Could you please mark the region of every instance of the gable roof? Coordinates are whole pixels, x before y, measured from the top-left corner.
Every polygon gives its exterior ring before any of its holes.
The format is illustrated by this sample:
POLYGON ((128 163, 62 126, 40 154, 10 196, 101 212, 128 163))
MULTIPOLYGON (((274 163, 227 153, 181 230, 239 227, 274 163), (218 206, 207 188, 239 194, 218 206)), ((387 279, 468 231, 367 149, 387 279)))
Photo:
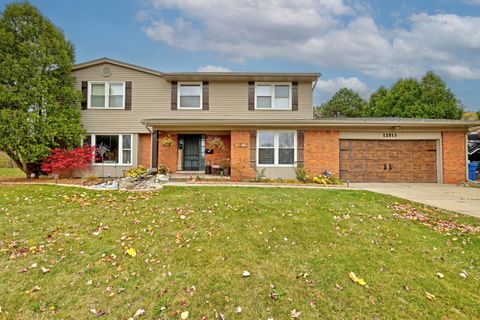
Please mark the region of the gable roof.
POLYGON ((77 64, 72 69, 73 71, 91 67, 101 64, 106 63, 123 67, 163 77, 168 81, 205 81, 209 80, 234 81, 309 81, 314 82, 322 75, 319 73, 310 73, 260 72, 163 72, 124 62, 106 57, 96 59, 77 64))
POLYGON ((96 59, 77 64, 74 65, 72 69, 73 71, 82 69, 87 68, 101 64, 106 63, 123 67, 135 70, 152 74, 160 76, 163 76, 163 73, 159 71, 132 64, 124 62, 117 60, 111 59, 107 57, 104 57, 96 59))

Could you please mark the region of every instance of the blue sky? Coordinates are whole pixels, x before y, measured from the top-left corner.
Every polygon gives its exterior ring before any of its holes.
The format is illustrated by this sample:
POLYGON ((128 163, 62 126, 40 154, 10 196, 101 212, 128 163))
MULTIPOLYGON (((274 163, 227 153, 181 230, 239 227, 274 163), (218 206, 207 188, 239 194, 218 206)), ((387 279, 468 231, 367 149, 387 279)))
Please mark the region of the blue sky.
MULTIPOLYGON (((480 106, 480 0, 414 0, 397 1, 375 0, 278 0, 274 1, 168 0, 84 0, 80 1, 48 0, 41 1, 31 0, 34 5, 63 31, 76 48, 76 61, 81 62, 105 56, 163 71, 262 71, 321 72, 322 76, 315 92, 315 105, 327 99, 342 86, 350 87, 366 97, 381 85, 389 86, 399 77, 421 77, 427 70, 432 70, 441 76, 469 110, 478 110, 480 106)), ((11 1, 0 0, 1 8, 11 1)))

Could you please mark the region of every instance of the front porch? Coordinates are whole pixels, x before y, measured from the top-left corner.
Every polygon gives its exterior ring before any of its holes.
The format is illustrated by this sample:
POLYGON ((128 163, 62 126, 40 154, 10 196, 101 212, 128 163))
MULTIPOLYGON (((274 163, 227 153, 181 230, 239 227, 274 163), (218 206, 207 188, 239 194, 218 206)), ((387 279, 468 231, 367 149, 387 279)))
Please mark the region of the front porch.
POLYGON ((230 132, 226 131, 208 132, 175 132, 171 131, 159 132, 152 132, 152 168, 166 166, 172 174, 172 178, 180 178, 185 179, 198 177, 205 178, 217 178, 230 176, 231 150, 231 139, 230 132))

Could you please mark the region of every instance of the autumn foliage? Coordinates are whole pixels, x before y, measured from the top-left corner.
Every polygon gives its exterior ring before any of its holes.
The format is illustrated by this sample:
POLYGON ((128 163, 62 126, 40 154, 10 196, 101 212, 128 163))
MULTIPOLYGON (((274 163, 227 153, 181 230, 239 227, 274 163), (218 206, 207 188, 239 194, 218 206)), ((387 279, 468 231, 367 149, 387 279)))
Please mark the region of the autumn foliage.
POLYGON ((62 177, 73 177, 74 173, 83 171, 91 165, 92 161, 92 156, 95 150, 95 146, 84 145, 84 146, 71 149, 62 149, 56 148, 52 150, 49 156, 42 163, 41 170, 49 174, 57 174, 62 177))

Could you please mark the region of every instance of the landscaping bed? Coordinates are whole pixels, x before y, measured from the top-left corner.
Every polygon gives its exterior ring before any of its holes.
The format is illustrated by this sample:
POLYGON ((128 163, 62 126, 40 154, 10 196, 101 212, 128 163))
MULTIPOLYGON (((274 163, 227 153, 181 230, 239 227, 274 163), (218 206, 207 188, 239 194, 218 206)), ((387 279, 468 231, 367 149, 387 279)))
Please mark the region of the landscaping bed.
POLYGON ((100 191, 44 185, 0 186, 0 233, 0 293, 0 318, 29 319, 87 319, 91 318, 128 319, 136 314, 139 319, 178 319, 188 314, 188 319, 318 319, 474 319, 479 317, 480 252, 479 220, 407 203, 394 198, 364 191, 275 188, 247 188, 197 187, 168 187, 156 192, 132 193, 120 191, 100 191))

